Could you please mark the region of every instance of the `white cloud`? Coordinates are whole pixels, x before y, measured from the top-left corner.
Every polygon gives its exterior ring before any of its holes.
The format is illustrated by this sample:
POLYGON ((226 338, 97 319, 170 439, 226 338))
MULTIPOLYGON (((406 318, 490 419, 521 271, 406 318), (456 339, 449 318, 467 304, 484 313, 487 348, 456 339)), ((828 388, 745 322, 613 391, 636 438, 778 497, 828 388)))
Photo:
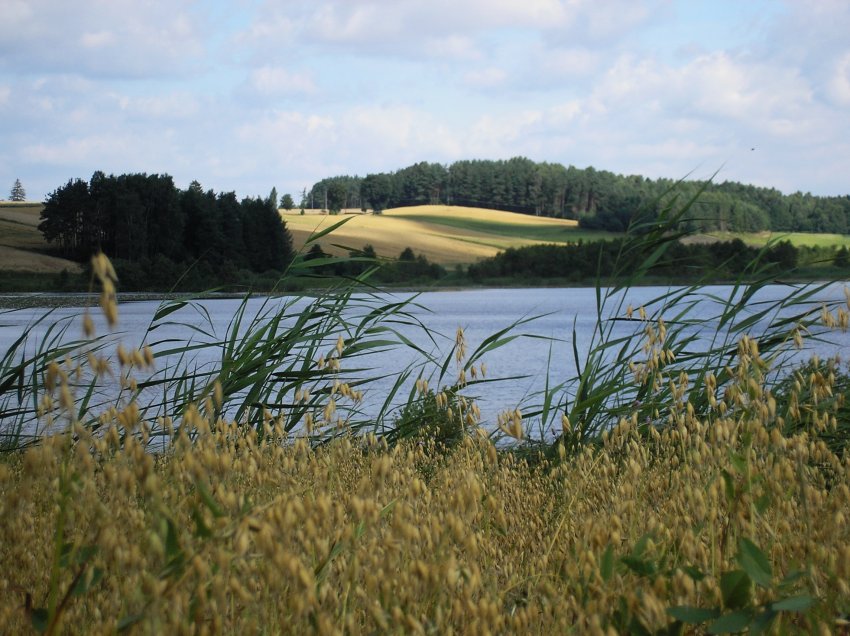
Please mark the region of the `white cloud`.
POLYGON ((132 0, 83 0, 76 2, 61 0, 28 0, 25 4, 13 1, 8 12, 5 5, 0 26, 0 67, 7 66, 19 72, 70 72, 98 76, 143 77, 175 74, 192 67, 204 52, 201 28, 203 22, 195 11, 197 6, 189 0, 158 1, 143 3, 132 0))
POLYGON ((472 38, 459 35, 450 35, 448 36, 430 37, 424 39, 423 47, 427 54, 436 57, 442 57, 455 59, 476 60, 481 59, 482 54, 472 38))
POLYGON ((316 86, 311 76, 303 73, 293 73, 284 68, 271 66, 265 66, 252 70, 249 83, 256 93, 267 96, 284 95, 296 93, 304 93, 308 94, 316 92, 316 86))
POLYGON ((493 88, 498 87, 504 84, 507 76, 506 72, 499 68, 492 67, 483 69, 470 71, 464 75, 464 81, 466 85, 478 88, 493 88))
POLYGON ((115 44, 116 40, 115 34, 110 31, 102 30, 95 32, 88 32, 81 35, 80 42, 84 48, 91 49, 101 49, 115 44))
POLYGON ((834 66, 832 77, 829 83, 830 94, 832 98, 838 105, 845 106, 850 106, 850 50, 841 56, 837 61, 834 66))
POLYGON ((601 54, 585 47, 557 48, 541 50, 536 57, 536 61, 549 77, 585 76, 595 72, 601 61, 601 54))

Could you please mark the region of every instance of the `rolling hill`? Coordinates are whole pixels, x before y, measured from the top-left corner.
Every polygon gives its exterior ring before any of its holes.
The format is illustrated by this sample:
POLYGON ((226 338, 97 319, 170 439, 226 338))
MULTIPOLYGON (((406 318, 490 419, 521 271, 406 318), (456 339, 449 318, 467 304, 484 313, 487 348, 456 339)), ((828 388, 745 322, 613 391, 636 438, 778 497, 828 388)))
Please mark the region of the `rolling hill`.
POLYGON ((604 232, 591 232, 579 229, 576 221, 543 217, 477 208, 439 205, 426 205, 391 209, 380 215, 354 213, 335 216, 323 215, 314 210, 302 215, 297 211, 282 213, 297 249, 301 249, 311 234, 345 219, 347 223, 319 241, 327 253, 339 255, 347 253, 349 248, 358 249, 370 243, 380 257, 397 257, 406 246, 423 255, 430 261, 444 265, 467 264, 492 256, 507 248, 546 243, 565 243, 614 236, 604 232))
POLYGON ((65 269, 70 273, 78 273, 82 271, 81 265, 72 261, 40 253, 47 245, 37 228, 40 220, 39 216, 43 206, 39 203, 22 203, 2 202, 0 206, 0 271, 9 271, 48 274, 59 273, 65 269))

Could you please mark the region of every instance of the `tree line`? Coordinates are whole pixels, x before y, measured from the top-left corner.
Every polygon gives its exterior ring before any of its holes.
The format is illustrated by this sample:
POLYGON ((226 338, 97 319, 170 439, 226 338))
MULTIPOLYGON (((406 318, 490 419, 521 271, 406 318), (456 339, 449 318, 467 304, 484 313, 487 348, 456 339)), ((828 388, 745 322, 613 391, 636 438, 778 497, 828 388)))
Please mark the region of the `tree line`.
POLYGON ((169 175, 126 174, 108 176, 98 170, 89 182, 75 178, 52 192, 44 203, 39 229, 47 241, 55 245, 61 256, 84 262, 95 252, 102 251, 120 264, 150 264, 157 260, 161 270, 168 262, 177 264, 200 263, 213 275, 244 270, 252 272, 281 271, 292 261, 293 251, 291 236, 278 212, 276 196, 237 199, 234 192, 218 193, 204 189, 194 180, 186 190, 177 189, 169 175))
POLYGON ((536 162, 522 156, 506 160, 461 160, 448 165, 421 162, 390 173, 368 174, 364 177, 344 175, 322 179, 302 194, 301 206, 320 207, 333 211, 355 207, 379 212, 389 207, 429 204, 462 205, 578 220, 582 227, 619 232, 625 230, 633 216, 641 210, 654 210, 675 195, 683 204, 702 188, 703 192, 684 219, 688 230, 741 232, 780 231, 850 233, 850 196, 824 197, 798 192, 786 196, 778 190, 733 182, 711 183, 665 179, 652 180, 639 175, 624 176, 591 167, 581 169, 556 163, 536 162))
MULTIPOLYGON (((739 239, 706 243, 692 243, 672 242, 661 259, 651 269, 649 275, 667 280, 692 281, 709 272, 716 280, 734 279, 756 262, 768 268, 778 276, 787 275, 798 267, 831 265, 845 270, 850 264, 847 248, 796 247, 788 241, 781 241, 762 249, 748 245, 739 239)), ((623 238, 609 241, 580 242, 569 245, 537 245, 508 249, 496 255, 469 266, 467 274, 472 281, 479 282, 496 279, 518 279, 526 282, 553 279, 581 282, 593 279, 597 276, 610 277, 617 271, 630 271, 639 265, 640 254, 632 252, 633 264, 628 263, 629 254, 623 251, 623 238)))

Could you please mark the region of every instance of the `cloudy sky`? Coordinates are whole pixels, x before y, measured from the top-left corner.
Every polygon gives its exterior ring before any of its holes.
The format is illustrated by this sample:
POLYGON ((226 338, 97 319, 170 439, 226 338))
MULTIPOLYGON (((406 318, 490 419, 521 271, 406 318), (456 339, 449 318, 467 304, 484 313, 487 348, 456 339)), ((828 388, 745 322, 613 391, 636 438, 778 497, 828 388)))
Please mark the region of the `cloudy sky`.
POLYGON ((73 177, 89 178, 93 171, 167 173, 183 188, 194 178, 215 191, 235 190, 239 196, 300 191, 325 176, 395 170, 420 160, 448 163, 458 159, 523 157, 653 177, 706 177, 719 170, 718 178, 820 194, 850 194, 850 1, 841 0, 119 0, 0 0, 0 197, 7 197, 16 177, 35 201, 73 177))

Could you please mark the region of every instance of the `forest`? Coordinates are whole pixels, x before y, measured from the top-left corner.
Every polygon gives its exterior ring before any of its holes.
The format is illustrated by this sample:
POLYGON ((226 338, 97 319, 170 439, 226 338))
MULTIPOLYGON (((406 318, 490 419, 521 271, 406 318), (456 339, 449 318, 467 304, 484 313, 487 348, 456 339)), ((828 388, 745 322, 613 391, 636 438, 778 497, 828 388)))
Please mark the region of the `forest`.
POLYGON ((70 180, 50 194, 45 201, 39 228, 46 240, 64 257, 84 262, 95 252, 101 251, 113 259, 126 288, 157 288, 171 284, 185 274, 188 264, 193 264, 192 276, 199 279, 227 281, 241 278, 240 272, 282 272, 293 258, 292 240, 277 210, 277 197, 275 191, 267 198, 245 198, 239 201, 234 192, 218 193, 204 189, 194 180, 186 190, 177 189, 169 175, 125 174, 116 176, 97 171, 88 183, 81 179, 70 180))
POLYGON ((420 162, 391 173, 369 174, 363 178, 356 176, 336 176, 323 179, 302 193, 301 206, 338 210, 346 208, 373 209, 377 212, 397 206, 428 204, 462 205, 578 220, 583 228, 624 232, 634 214, 664 205, 670 197, 677 196, 682 205, 704 186, 704 191, 685 216, 685 229, 700 232, 752 232, 761 231, 847 233, 850 229, 850 196, 826 197, 797 192, 787 195, 777 190, 734 182, 710 183, 689 180, 649 179, 639 175, 624 176, 591 167, 581 169, 556 163, 535 162, 523 156, 505 160, 461 160, 448 165, 420 162))
MULTIPOLYGON (((521 279, 525 281, 547 279, 565 279, 577 282, 592 280, 597 276, 606 277, 615 276, 617 271, 628 271, 636 267, 640 255, 624 253, 624 238, 610 241, 580 242, 574 245, 538 245, 507 249, 496 256, 470 265, 467 274, 472 281, 479 282, 496 279, 521 279), (633 265, 629 263, 629 257, 636 261, 633 265)), ((787 241, 780 241, 761 250, 747 245, 739 239, 709 243, 686 244, 676 241, 669 245, 662 258, 649 269, 649 275, 666 280, 693 281, 710 272, 715 282, 725 279, 732 279, 746 271, 750 264, 759 263, 777 274, 785 274, 799 265, 801 250, 787 241)))

